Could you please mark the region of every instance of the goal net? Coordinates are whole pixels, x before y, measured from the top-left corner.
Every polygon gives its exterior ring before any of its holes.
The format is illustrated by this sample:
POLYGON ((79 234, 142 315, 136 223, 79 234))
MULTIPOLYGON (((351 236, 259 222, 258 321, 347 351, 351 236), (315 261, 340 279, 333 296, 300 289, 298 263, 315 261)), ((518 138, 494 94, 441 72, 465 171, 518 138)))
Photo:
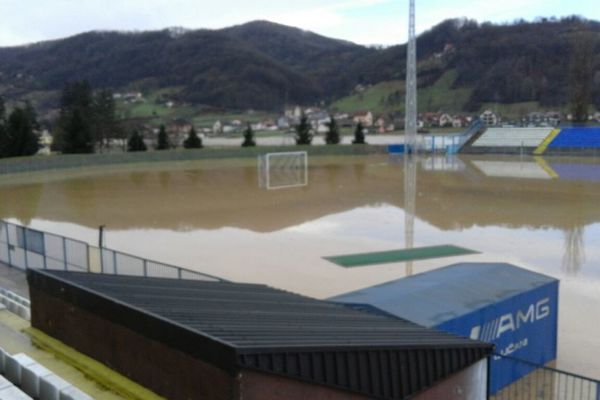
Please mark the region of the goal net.
POLYGON ((269 153, 259 156, 258 161, 258 167, 259 187, 270 190, 299 187, 308 185, 308 161, 307 152, 293 152, 269 153))

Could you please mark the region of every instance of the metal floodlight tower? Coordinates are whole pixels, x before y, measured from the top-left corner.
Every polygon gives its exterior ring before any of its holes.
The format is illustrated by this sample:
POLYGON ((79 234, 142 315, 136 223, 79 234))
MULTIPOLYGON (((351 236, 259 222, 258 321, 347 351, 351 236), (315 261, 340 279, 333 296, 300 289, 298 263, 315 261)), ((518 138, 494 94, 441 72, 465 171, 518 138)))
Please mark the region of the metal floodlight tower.
POLYGON ((410 0, 409 17, 409 36, 407 54, 406 79, 406 99, 405 104, 406 108, 405 115, 405 143, 409 148, 405 150, 415 153, 417 149, 417 61, 417 57, 415 25, 415 0, 410 0))
MULTIPOLYGON (((412 249, 414 246, 414 239, 415 235, 414 231, 416 208, 417 186, 417 159, 412 155, 416 155, 418 151, 417 140, 417 76, 416 53, 415 14, 415 0, 410 0, 409 25, 409 37, 407 53, 406 84, 405 139, 404 176, 404 190, 405 238, 405 249, 412 249)), ((410 277, 413 273, 413 261, 406 262, 406 275, 410 277)))

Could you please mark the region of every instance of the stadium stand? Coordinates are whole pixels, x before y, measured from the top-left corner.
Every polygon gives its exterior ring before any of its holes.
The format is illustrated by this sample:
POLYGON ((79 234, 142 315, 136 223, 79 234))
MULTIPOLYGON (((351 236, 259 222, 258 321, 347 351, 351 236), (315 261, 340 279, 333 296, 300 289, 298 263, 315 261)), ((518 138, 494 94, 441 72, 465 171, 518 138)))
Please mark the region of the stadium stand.
POLYGON ((566 128, 561 131, 548 146, 548 149, 567 148, 595 148, 600 149, 600 127, 592 127, 590 128, 566 128))
POLYGON ((552 131, 552 128, 489 128, 479 139, 472 144, 473 147, 533 147, 537 148, 552 131))

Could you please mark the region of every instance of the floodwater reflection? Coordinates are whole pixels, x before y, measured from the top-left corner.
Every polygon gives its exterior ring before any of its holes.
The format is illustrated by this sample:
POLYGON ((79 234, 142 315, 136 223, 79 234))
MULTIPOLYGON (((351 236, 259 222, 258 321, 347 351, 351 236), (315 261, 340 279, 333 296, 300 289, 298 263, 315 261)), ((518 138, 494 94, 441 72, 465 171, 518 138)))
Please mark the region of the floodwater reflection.
POLYGON ((509 157, 433 157, 392 161, 386 156, 310 157, 308 171, 310 179, 305 186, 279 190, 260 189, 256 160, 224 160, 125 166, 122 170, 65 171, 0 179, 0 217, 42 229, 95 242, 99 225, 107 225, 106 238, 109 247, 239 281, 258 282, 322 298, 436 268, 461 260, 455 258, 345 270, 327 263, 322 256, 446 244, 452 244, 482 251, 483 255, 468 260, 510 261, 561 279, 560 365, 571 370, 600 378, 600 328, 591 317, 600 306, 600 161, 592 159, 549 159, 509 157))

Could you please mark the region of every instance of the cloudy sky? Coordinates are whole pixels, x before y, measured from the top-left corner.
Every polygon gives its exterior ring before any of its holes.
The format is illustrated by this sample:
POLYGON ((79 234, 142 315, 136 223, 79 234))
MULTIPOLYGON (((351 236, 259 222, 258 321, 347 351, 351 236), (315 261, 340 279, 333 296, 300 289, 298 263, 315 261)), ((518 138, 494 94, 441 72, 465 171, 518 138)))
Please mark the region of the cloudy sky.
MULTIPOLYGON (((363 44, 396 44, 406 41, 406 28, 408 0, 218 0, 0 0, 0 46, 8 46, 64 37, 91 30, 149 30, 177 26, 189 28, 219 28, 259 19, 263 19, 299 27, 329 36, 348 40, 363 44)), ((531 20, 538 16, 563 16, 577 14, 587 18, 600 20, 600 9, 596 0, 453 0, 417 0, 418 25, 417 29, 420 33, 447 18, 466 17, 482 21, 505 22, 520 18, 531 20)))

